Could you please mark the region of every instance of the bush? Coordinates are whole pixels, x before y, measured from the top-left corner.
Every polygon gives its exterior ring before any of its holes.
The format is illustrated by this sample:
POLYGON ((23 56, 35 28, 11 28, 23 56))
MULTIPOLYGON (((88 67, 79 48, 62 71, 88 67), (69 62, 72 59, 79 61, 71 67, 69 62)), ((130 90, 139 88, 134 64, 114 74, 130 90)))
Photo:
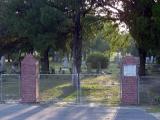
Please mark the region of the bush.
POLYGON ((86 62, 88 67, 90 67, 94 69, 96 69, 103 68, 101 69, 107 68, 109 61, 108 59, 104 54, 96 52, 97 53, 90 54, 88 57, 86 62))

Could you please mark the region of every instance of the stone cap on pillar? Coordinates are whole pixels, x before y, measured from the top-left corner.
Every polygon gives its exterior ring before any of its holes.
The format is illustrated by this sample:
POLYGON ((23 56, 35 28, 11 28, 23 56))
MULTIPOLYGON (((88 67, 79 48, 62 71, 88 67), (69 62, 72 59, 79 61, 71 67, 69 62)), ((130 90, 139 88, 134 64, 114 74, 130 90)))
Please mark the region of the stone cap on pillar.
POLYGON ((139 58, 138 57, 130 56, 125 56, 122 61, 122 64, 131 65, 138 65, 139 63, 139 58))
POLYGON ((36 60, 32 54, 29 54, 25 56, 25 57, 21 62, 21 64, 33 65, 38 64, 38 60, 36 60))

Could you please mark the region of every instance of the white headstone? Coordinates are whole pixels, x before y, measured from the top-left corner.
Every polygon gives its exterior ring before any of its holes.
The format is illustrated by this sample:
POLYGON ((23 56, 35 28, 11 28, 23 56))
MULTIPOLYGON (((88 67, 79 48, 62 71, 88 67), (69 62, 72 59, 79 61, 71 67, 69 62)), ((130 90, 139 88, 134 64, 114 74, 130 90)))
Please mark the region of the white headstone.
POLYGON ((151 56, 151 61, 149 62, 153 63, 154 62, 154 58, 155 57, 151 56))
POLYGON ((0 71, 4 71, 5 67, 5 56, 2 56, 1 59, 0 63, 1 67, 0 65, 0 71))
POLYGON ((68 66, 68 61, 67 57, 64 57, 63 62, 63 67, 67 68, 68 66))
POLYGON ((146 63, 149 63, 149 57, 146 57, 146 63))

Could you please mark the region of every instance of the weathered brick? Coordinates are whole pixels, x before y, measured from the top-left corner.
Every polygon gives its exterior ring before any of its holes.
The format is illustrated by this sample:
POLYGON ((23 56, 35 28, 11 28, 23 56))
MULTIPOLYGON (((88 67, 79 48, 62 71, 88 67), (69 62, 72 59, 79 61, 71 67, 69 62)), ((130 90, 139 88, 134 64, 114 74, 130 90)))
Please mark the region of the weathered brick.
POLYGON ((121 100, 122 104, 132 105, 134 104, 138 104, 138 75, 136 76, 124 76, 123 73, 122 69, 124 65, 137 65, 139 61, 138 60, 138 59, 132 56, 127 56, 123 59, 121 69, 122 76, 121 74, 121 92, 122 92, 121 96, 121 100))
POLYGON ((21 102, 24 103, 31 103, 38 102, 39 94, 39 92, 36 92, 39 90, 38 86, 39 82, 38 78, 39 74, 39 64, 37 60, 30 54, 26 56, 21 63, 21 102))

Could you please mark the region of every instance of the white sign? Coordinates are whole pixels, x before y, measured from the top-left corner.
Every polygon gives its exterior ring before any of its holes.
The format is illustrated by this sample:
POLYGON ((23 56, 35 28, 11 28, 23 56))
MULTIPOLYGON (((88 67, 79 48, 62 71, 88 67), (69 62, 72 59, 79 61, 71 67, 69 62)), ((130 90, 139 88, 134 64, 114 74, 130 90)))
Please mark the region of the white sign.
POLYGON ((137 73, 136 69, 136 65, 125 65, 124 68, 124 76, 136 76, 136 71, 137 73))

